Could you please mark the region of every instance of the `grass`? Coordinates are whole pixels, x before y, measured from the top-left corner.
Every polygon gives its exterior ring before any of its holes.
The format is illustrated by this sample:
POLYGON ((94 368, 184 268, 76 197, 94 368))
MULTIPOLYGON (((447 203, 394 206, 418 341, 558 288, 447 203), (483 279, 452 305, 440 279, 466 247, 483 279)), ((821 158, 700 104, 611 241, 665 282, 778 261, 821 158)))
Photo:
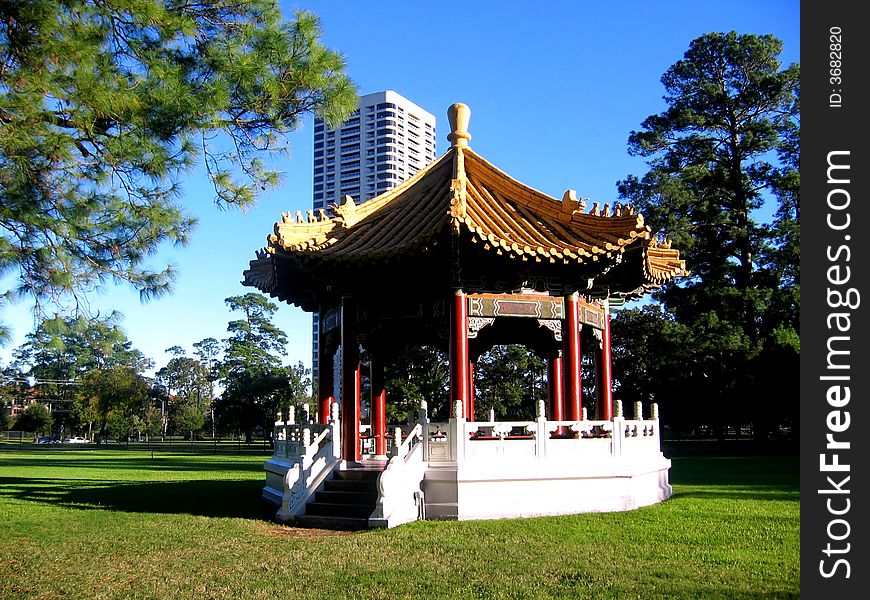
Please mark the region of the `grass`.
POLYGON ((263 480, 261 456, 151 454, 143 452, 78 450, 74 451, 0 452, 0 599, 277 598, 440 598, 795 598, 799 596, 799 506, 797 457, 764 456, 718 457, 685 455, 674 459, 672 474, 676 495, 662 504, 629 512, 483 522, 419 522, 391 530, 346 533, 296 529, 271 522, 258 499, 263 480))

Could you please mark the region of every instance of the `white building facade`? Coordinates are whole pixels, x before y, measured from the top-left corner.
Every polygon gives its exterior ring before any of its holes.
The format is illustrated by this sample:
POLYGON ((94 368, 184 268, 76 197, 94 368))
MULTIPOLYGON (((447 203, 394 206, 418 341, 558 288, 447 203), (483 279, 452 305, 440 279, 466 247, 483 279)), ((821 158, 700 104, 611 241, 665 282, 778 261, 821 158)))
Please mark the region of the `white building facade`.
MULTIPOLYGON (((388 90, 361 96, 359 109, 341 126, 328 129, 322 120, 316 118, 314 126, 313 179, 313 209, 325 209, 349 194, 358 205, 404 182, 436 158, 436 117, 394 91, 388 90)), ((318 378, 319 314, 313 313, 312 382, 318 378)))

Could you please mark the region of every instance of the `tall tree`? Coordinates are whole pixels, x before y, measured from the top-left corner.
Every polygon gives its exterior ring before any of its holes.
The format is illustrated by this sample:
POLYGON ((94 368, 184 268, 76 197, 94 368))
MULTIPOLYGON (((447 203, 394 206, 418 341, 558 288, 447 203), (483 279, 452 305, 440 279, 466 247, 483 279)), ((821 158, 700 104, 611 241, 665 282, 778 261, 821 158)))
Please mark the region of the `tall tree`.
POLYGON ((281 365, 281 355, 286 351, 287 335, 272 323, 272 317, 279 307, 259 293, 248 293, 242 296, 230 297, 224 300, 230 310, 242 313, 242 318, 233 320, 228 323, 227 330, 230 335, 225 341, 226 346, 223 370, 228 373, 252 367, 260 368, 281 365))
POLYGON ((128 282, 145 298, 168 291, 175 275, 170 267, 151 271, 143 262, 164 241, 185 245, 196 222, 177 203, 182 173, 199 164, 210 177, 218 204, 247 208, 255 202, 258 193, 279 183, 279 175, 262 160, 285 150, 286 134, 297 128, 305 114, 316 114, 338 125, 356 106, 356 93, 339 54, 323 46, 317 16, 299 11, 291 21, 283 20, 276 0, 0 0, 0 275, 11 271, 18 284, 1 292, 4 297, 29 295, 40 309, 45 302, 81 304, 82 294, 107 281, 128 282))
POLYGON ((200 362, 206 369, 209 375, 210 387, 210 393, 209 398, 213 398, 214 393, 213 383, 219 376, 219 372, 220 356, 222 352, 222 346, 220 342, 214 338, 209 337, 193 344, 194 352, 200 362))
POLYGON ((282 360, 287 346, 287 335, 271 322, 277 306, 259 293, 249 293, 242 296, 229 297, 225 301, 231 310, 242 313, 243 318, 230 321, 227 329, 230 335, 225 341, 226 349, 222 369, 224 380, 224 391, 215 409, 225 426, 234 426, 244 433, 250 443, 254 429, 260 427, 269 435, 279 407, 291 403, 296 404, 295 398, 304 396, 308 386, 307 374, 301 364, 296 368, 282 366, 282 360))
MULTIPOLYGON (((683 59, 672 65, 662 77, 667 110, 647 118, 629 138, 630 154, 648 157, 649 172, 641 178, 630 176, 617 184, 620 196, 638 206, 655 230, 661 231, 683 250, 692 274, 687 280, 667 286, 657 296, 680 323, 691 329, 685 340, 697 344, 689 357, 697 363, 692 371, 705 373, 702 397, 736 403, 778 376, 761 367, 767 350, 795 338, 787 332, 796 332, 799 294, 797 224, 799 214, 798 171, 799 66, 783 67, 778 58, 783 44, 771 35, 742 35, 732 32, 706 34, 692 41, 683 59), (765 201, 779 203, 773 223, 758 222, 765 201)), ((757 398, 758 404, 768 409, 774 404, 771 398, 757 398)), ((784 360, 797 367, 797 353, 784 360)))
POLYGON ((214 338, 209 337, 193 344, 194 352, 202 365, 206 368, 208 381, 208 395, 209 421, 213 439, 216 435, 216 426, 214 410, 215 396, 215 383, 220 377, 220 356, 222 352, 222 346, 220 342, 214 338))

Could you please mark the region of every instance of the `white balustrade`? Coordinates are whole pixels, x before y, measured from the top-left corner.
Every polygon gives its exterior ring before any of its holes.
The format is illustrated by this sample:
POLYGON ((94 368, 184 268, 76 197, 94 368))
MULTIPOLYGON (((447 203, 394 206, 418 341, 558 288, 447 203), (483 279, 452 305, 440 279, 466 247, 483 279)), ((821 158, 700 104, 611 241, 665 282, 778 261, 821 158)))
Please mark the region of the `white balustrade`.
POLYGON ((288 465, 284 480, 284 487, 281 506, 276 516, 282 520, 288 520, 300 511, 318 485, 338 462, 340 455, 340 424, 337 411, 333 411, 331 423, 324 425, 307 423, 307 410, 303 410, 303 423, 297 424, 289 423, 278 426, 275 448, 273 459, 288 465))
POLYGON ((386 468, 378 477, 378 499, 375 510, 369 520, 370 525, 391 527, 425 517, 423 494, 421 486, 427 466, 424 460, 425 434, 428 422, 424 406, 417 422, 404 439, 400 428, 395 429, 394 437, 395 443, 391 457, 386 468))
POLYGON ((442 463, 450 461, 449 435, 449 423, 426 423, 423 439, 424 443, 424 460, 431 463, 442 463))
MULTIPOLYGON (((529 465, 541 463, 541 468, 571 470, 577 465, 628 465, 662 456, 658 404, 650 404, 649 418, 643 418, 642 405, 634 403, 634 419, 624 418, 621 401, 614 401, 614 416, 612 420, 547 421, 543 402, 537 403, 535 420, 502 421, 467 421, 462 415, 462 401, 453 404, 453 415, 448 422, 429 422, 427 406, 420 406, 416 423, 404 434, 400 427, 394 429, 388 454, 391 458, 379 479, 379 501, 371 522, 389 526, 417 519, 424 507, 420 482, 429 464, 462 465, 484 469, 498 459, 529 465)), ((302 407, 300 423, 294 423, 295 411, 289 410, 288 422, 275 424, 275 452, 273 458, 290 464, 284 480, 284 495, 278 518, 288 519, 297 514, 319 484, 340 460, 340 428, 337 406, 333 405, 329 425, 309 424, 307 406, 302 407)), ((361 425, 361 438, 373 441, 370 425, 361 425)))
POLYGON ((626 419, 619 417, 609 420, 548 421, 542 416, 534 421, 468 421, 462 418, 451 419, 449 423, 429 423, 425 431, 425 460, 435 463, 487 461, 496 456, 535 460, 581 458, 621 459, 624 455, 636 458, 639 454, 652 453, 657 456, 660 452, 659 421, 656 406, 654 419, 626 419))

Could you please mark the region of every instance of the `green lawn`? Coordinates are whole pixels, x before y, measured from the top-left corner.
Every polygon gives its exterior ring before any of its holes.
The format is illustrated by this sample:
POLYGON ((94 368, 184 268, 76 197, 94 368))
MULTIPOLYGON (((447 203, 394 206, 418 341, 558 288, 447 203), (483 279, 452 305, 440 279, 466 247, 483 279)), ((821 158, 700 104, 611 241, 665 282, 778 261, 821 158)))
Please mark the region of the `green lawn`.
POLYGON ((200 455, 93 450, 55 451, 0 451, 0 599, 194 598, 287 599, 348 598, 795 598, 799 596, 799 506, 797 457, 749 456, 726 458, 682 455, 674 460, 672 474, 676 495, 662 504, 630 512, 485 522, 421 522, 391 530, 345 533, 289 528, 270 522, 259 501, 263 456, 200 455))

